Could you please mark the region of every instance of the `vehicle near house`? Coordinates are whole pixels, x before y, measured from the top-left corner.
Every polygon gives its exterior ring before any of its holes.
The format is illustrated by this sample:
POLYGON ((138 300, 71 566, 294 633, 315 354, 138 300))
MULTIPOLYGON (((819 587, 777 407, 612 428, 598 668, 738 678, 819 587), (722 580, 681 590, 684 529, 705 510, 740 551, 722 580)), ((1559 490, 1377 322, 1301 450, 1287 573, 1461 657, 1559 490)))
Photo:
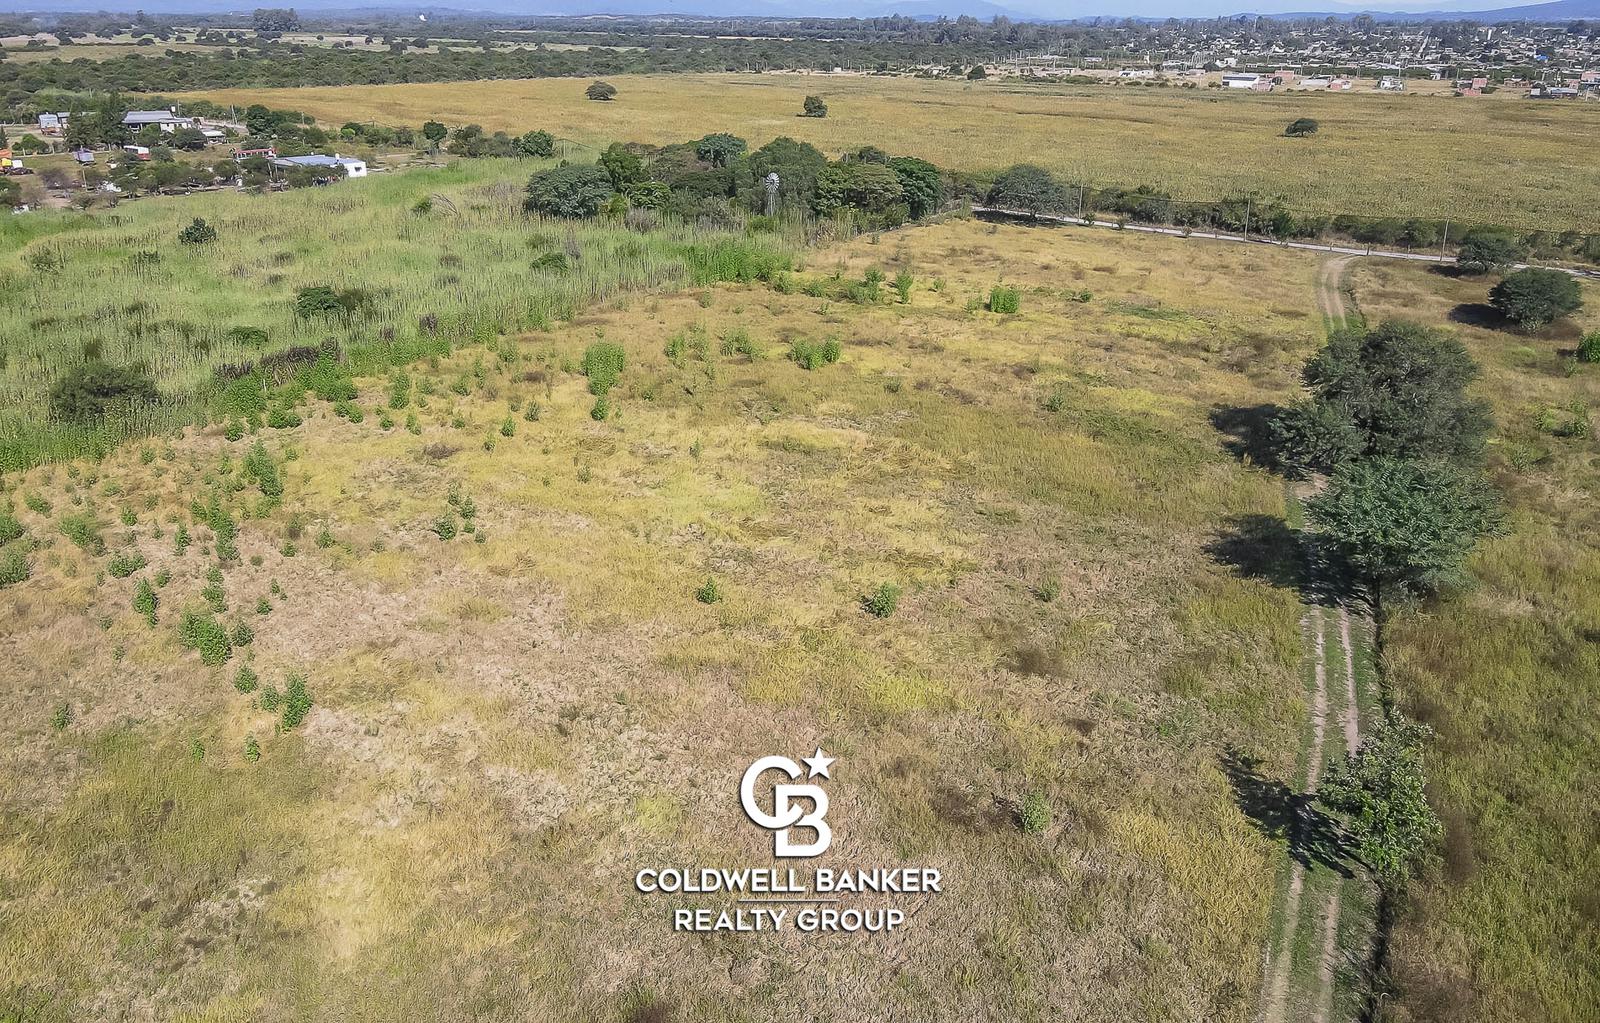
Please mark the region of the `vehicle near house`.
POLYGON ((337 153, 331 156, 319 154, 279 158, 273 161, 274 167, 285 170, 304 168, 316 169, 321 168, 330 169, 343 168, 343 177, 358 178, 367 176, 368 171, 365 163, 359 159, 344 157, 337 153))
POLYGON ((133 144, 123 145, 123 150, 131 155, 135 160, 144 161, 148 161, 151 159, 149 147, 133 144))

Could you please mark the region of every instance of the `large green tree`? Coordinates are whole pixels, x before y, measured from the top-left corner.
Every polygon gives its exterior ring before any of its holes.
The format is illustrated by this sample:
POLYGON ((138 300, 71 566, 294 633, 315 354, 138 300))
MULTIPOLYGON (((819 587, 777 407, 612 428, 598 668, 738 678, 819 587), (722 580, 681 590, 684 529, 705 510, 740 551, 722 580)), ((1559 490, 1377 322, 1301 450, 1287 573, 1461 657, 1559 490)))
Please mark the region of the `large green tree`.
POLYGON ((897 206, 903 206, 905 199, 904 190, 898 175, 885 164, 857 161, 851 161, 831 165, 818 176, 814 206, 818 213, 825 216, 844 208, 853 208, 869 215, 886 214, 897 206))
POLYGON ((1510 320, 1528 331, 1547 325, 1560 317, 1577 311, 1583 304, 1581 289, 1575 277, 1559 270, 1536 268, 1527 268, 1508 275, 1489 292, 1490 304, 1510 320))
POLYGON ((1034 165, 1020 164, 1010 168, 997 177, 987 194, 987 204, 992 207, 1023 212, 1036 216, 1043 213, 1059 213, 1067 208, 1067 191, 1046 169, 1034 165))
POLYGON ((155 383, 142 368, 112 365, 97 359, 75 367, 58 380, 51 389, 50 402, 52 413, 59 418, 76 422, 90 422, 112 411, 125 410, 138 404, 156 401, 158 394, 155 383))
POLYGON ((568 165, 536 173, 529 180, 524 206, 527 211, 552 216, 573 218, 594 216, 614 192, 611 176, 602 168, 596 165, 568 165))
POLYGON ((1465 560, 1480 538, 1498 527, 1501 515, 1497 498, 1481 474, 1441 461, 1379 457, 1346 464, 1334 473, 1324 491, 1306 502, 1308 520, 1328 539, 1352 574, 1380 594, 1395 588, 1416 592, 1429 591, 1457 576, 1465 560))
POLYGON ((929 162, 913 157, 896 157, 889 160, 888 164, 900 180, 912 219, 920 219, 938 211, 943 201, 943 185, 941 171, 929 162))
POLYGON ((745 140, 728 133, 714 133, 700 139, 693 144, 698 157, 716 168, 726 167, 730 161, 746 152, 747 146, 745 140))
POLYGON ((1302 375, 1312 397, 1281 416, 1277 427, 1286 462, 1303 468, 1330 470, 1359 457, 1385 456, 1471 462, 1479 457, 1492 420, 1487 402, 1467 396, 1466 387, 1479 375, 1477 366, 1459 342, 1420 325, 1392 320, 1372 329, 1340 331, 1307 364, 1302 375))

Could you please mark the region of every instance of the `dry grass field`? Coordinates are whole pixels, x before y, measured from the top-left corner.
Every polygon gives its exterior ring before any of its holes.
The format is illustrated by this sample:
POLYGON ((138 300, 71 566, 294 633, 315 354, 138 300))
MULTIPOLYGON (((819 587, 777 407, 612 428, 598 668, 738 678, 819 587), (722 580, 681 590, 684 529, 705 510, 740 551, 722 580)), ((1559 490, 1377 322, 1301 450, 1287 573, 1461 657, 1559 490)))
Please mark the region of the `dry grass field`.
POLYGON ((860 306, 754 285, 618 298, 569 322, 412 367, 404 409, 418 430, 381 424, 393 381, 362 379, 360 423, 313 399, 303 425, 229 441, 217 425, 125 446, 102 463, 55 464, 8 476, 6 500, 37 545, 30 580, 0 591, 0 808, 0 1011, 31 1020, 854 1020, 1249 1021, 1254 1010, 1278 852, 1236 806, 1221 752, 1235 747, 1271 779, 1292 776, 1304 719, 1296 594, 1221 563, 1219 538, 1284 516, 1282 482, 1225 452, 1214 411, 1283 400, 1321 334, 1308 255, 1098 232, 1034 230, 955 220, 811 253, 796 282, 910 271, 909 301, 860 306), (672 934, 666 898, 634 895, 632 873, 643 866, 770 864, 770 841, 739 814, 737 776, 757 755, 805 755, 819 743, 833 755, 830 866, 937 866, 947 890, 903 901, 915 914, 892 938, 672 934), (218 559, 190 504, 215 495, 237 515, 239 558, 222 567, 222 621, 254 632, 215 668, 179 644, 178 625, 218 559), (627 349, 611 417, 597 421, 577 360, 601 336, 627 349), (260 694, 303 672, 313 703, 303 723, 285 729, 260 694), (240 467, 257 439, 282 474, 282 501, 265 502, 240 467), (793 340, 838 340, 841 359, 808 371, 784 357, 793 340), (1049 801, 1051 825, 1029 835, 1012 818, 1028 792, 1049 801), (999 280, 1021 289, 1021 313, 995 316, 977 305, 999 280), (885 582, 904 589, 892 616, 868 616, 859 597, 885 582), (443 541, 432 527, 470 497, 475 530, 443 541), (153 626, 131 606, 141 579, 159 585, 153 626), (67 538, 85 540, 85 515, 106 544, 102 555, 67 538), (247 664, 263 687, 245 695, 233 683, 247 664), (721 601, 695 599, 709 577, 721 601))
POLYGON ((1033 86, 998 81, 975 83, 881 77, 728 74, 618 77, 619 99, 605 104, 584 99, 585 80, 559 79, 209 92, 206 99, 305 111, 332 125, 358 121, 416 125, 427 119, 522 132, 536 127, 597 147, 618 140, 671 144, 716 131, 732 131, 758 146, 782 134, 813 143, 831 155, 869 144, 962 171, 993 171, 1017 162, 1038 162, 1077 181, 1103 186, 1153 184, 1184 198, 1215 199, 1239 190, 1256 190, 1307 211, 1494 222, 1529 229, 1600 231, 1592 196, 1600 195, 1600 171, 1589 141, 1600 133, 1600 105, 1536 103, 1509 94, 1457 99, 1444 96, 1304 93, 1232 95, 1210 90, 1033 86), (1301 115, 1319 119, 1322 131, 1310 139, 1285 139, 1282 128, 1301 115), (805 94, 823 95, 830 109, 825 120, 798 117, 805 94))

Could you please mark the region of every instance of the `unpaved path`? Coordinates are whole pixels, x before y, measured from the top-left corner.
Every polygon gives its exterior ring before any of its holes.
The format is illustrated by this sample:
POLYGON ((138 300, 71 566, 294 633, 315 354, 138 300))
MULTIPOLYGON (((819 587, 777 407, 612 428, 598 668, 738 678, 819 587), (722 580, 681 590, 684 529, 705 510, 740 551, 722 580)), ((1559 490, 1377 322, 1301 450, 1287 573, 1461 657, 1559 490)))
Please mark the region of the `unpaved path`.
MULTIPOLYGON (((1291 863, 1281 916, 1267 958, 1259 1019, 1264 1023, 1328 1023, 1334 1007, 1339 949, 1338 940, 1345 880, 1325 870, 1327 891, 1321 899, 1304 900, 1308 871, 1297 856, 1291 863), (1303 929, 1320 937, 1316 944, 1318 960, 1314 975, 1297 975, 1292 966, 1303 929)), ((1360 699, 1350 609, 1343 600, 1330 597, 1326 568, 1308 545, 1306 594, 1311 607, 1302 621, 1313 661, 1311 726, 1307 741, 1303 791, 1308 798, 1316 793, 1327 755, 1325 747, 1333 716, 1330 684, 1338 687, 1337 725, 1347 753, 1354 753, 1360 744, 1360 699), (1335 614, 1337 618, 1336 644, 1329 641, 1335 614), (1337 656, 1337 676, 1330 672, 1330 659, 1337 656)), ((1330 332, 1344 328, 1352 319, 1343 288, 1344 277, 1355 255, 1337 255, 1322 262, 1316 278, 1316 299, 1330 332)))

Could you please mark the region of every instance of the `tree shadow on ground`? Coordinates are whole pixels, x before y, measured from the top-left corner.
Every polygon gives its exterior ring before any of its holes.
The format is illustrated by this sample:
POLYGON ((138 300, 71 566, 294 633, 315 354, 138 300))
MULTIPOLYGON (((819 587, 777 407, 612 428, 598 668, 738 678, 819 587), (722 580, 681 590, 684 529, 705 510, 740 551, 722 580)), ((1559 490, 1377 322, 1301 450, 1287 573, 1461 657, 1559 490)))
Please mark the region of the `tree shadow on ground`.
POLYGON ((1226 529, 1211 540, 1204 549, 1212 560, 1229 568, 1243 578, 1265 581, 1273 585, 1306 593, 1307 573, 1300 539, 1280 516, 1249 514, 1231 517, 1226 524, 1226 529))
POLYGON ((1209 417, 1212 426, 1225 436, 1223 448, 1236 458, 1270 469, 1280 468, 1282 453, 1271 425, 1285 410, 1272 402, 1253 406, 1214 406, 1209 417))
POLYGON ((1460 303, 1451 309, 1448 316, 1452 322, 1491 330, 1502 330, 1508 327, 1509 323, 1500 311, 1485 303, 1460 303))
POLYGON ((1454 263, 1436 263, 1429 266, 1429 272, 1441 276, 1452 279, 1471 279, 1488 276, 1476 271, 1469 270, 1454 263))
POLYGON ((1334 820, 1317 809, 1312 796, 1294 792, 1284 782, 1263 777, 1258 759, 1229 747, 1222 755, 1221 766, 1233 789, 1236 805, 1252 822, 1259 832, 1271 840, 1286 842, 1289 855, 1307 869, 1319 864, 1347 878, 1355 876, 1348 862, 1352 859, 1345 835, 1334 820))

